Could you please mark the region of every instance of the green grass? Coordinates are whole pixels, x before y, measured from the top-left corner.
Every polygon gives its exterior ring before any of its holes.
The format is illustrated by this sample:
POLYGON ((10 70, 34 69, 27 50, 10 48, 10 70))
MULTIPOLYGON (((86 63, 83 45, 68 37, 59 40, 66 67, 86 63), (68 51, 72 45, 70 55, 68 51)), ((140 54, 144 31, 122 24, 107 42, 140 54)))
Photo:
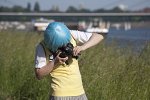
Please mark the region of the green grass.
MULTIPOLYGON (((134 54, 129 48, 123 49, 119 49, 113 44, 109 46, 105 46, 103 42, 96 46, 85 51, 80 57, 79 62, 81 72, 83 80, 83 84, 87 95, 90 100, 150 100, 150 45, 147 46, 140 55, 134 54)), ((42 35, 38 35, 37 33, 31 32, 21 32, 1 31, 0 34, 0 100, 48 100, 49 94, 49 76, 40 81, 35 78, 34 69, 34 59, 35 47, 38 42, 42 39, 42 35)))

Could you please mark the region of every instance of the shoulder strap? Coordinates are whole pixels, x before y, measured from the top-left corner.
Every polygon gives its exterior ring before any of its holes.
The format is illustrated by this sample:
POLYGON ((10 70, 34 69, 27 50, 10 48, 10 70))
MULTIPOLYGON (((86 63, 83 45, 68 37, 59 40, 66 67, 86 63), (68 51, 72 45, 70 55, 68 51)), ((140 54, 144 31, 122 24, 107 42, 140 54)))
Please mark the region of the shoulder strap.
POLYGON ((73 45, 75 47, 77 45, 75 40, 71 34, 71 40, 70 41, 73 45))
POLYGON ((42 41, 41 40, 40 44, 43 48, 45 54, 46 56, 46 50, 44 49, 46 49, 44 45, 44 42, 42 41))
POLYGON ((40 43, 44 50, 46 58, 46 60, 50 60, 50 56, 52 56, 52 54, 48 48, 46 48, 46 46, 44 42, 45 41, 41 41, 40 43))

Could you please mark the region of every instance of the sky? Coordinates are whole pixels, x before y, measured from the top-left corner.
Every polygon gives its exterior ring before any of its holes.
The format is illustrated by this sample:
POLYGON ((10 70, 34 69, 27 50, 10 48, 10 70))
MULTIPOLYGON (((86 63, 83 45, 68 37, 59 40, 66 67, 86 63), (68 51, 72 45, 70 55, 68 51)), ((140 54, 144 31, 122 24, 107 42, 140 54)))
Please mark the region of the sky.
POLYGON ((107 9, 111 9, 117 6, 118 6, 123 9, 128 10, 138 10, 148 7, 150 8, 150 0, 0 0, 0 6, 6 6, 11 7, 15 5, 19 5, 25 7, 27 7, 27 4, 28 2, 32 4, 31 5, 32 9, 36 1, 40 4, 40 9, 43 10, 48 10, 52 8, 54 6, 58 6, 60 11, 65 11, 69 6, 73 6, 77 8, 84 8, 92 10, 94 10, 102 8, 107 9))

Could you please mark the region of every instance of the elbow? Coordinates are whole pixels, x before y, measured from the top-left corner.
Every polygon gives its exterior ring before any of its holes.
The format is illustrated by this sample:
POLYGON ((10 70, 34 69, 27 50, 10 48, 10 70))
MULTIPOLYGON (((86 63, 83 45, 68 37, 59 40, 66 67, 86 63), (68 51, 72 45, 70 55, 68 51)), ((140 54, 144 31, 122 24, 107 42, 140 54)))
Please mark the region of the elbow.
POLYGON ((102 40, 106 38, 107 38, 108 33, 101 33, 99 34, 101 39, 102 40))
POLYGON ((100 40, 103 40, 104 38, 104 36, 102 35, 100 35, 100 40))
POLYGON ((96 36, 99 42, 103 40, 104 39, 104 35, 100 34, 96 34, 96 36))
POLYGON ((42 76, 40 72, 40 69, 36 69, 35 72, 36 79, 41 80, 42 78, 42 76))
POLYGON ((40 75, 36 75, 36 79, 39 80, 43 79, 42 78, 40 75))
POLYGON ((95 37, 99 40, 103 40, 105 36, 103 34, 97 33, 92 34, 95 36, 93 37, 95 37))

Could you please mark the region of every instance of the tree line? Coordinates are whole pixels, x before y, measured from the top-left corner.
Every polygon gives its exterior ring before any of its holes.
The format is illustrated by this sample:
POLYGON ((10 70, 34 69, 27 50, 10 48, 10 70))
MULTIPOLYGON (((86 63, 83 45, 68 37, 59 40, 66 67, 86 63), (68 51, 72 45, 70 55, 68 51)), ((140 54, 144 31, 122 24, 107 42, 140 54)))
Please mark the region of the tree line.
MULTIPOLYGON (((111 12, 115 13, 130 12, 140 12, 142 11, 132 11, 124 10, 118 7, 114 7, 114 8, 108 10, 104 9, 97 9, 92 11, 88 9, 81 7, 77 8, 73 6, 67 7, 69 8, 65 11, 61 11, 58 6, 52 6, 51 9, 47 10, 41 10, 40 6, 38 2, 35 2, 34 6, 32 7, 30 3, 27 3, 26 7, 24 7, 16 5, 12 7, 0 6, 0 12, 38 12, 55 13, 113 13, 111 12)), ((101 17, 103 20, 108 21, 122 21, 126 20, 131 21, 150 21, 149 16, 139 17, 141 16, 137 17, 132 16, 134 17, 101 17)), ((32 20, 32 17, 24 17, 26 16, 21 17, 11 16, 12 17, 0 16, 0 22, 1 20, 3 21, 7 20, 12 21, 10 20, 27 21, 32 20)), ((76 22, 80 20, 85 20, 85 18, 81 17, 81 18, 79 17, 75 19, 71 17, 60 17, 62 18, 55 17, 51 17, 52 19, 59 20, 57 21, 64 19, 62 20, 69 21, 74 21, 76 22)), ((147 8, 146 11, 150 12, 150 8, 147 8)), ((92 18, 86 18, 86 20, 90 20, 92 18)), ((145 12, 144 9, 142 12, 145 12)))
POLYGON ((60 12, 58 13, 62 12, 71 13, 84 13, 82 12, 87 13, 101 13, 105 12, 106 14, 106 12, 110 13, 113 12, 117 13, 118 11, 118 13, 123 12, 132 12, 130 11, 124 10, 118 7, 114 7, 114 8, 109 10, 103 9, 97 9, 92 11, 88 9, 84 8, 81 8, 79 9, 73 6, 67 7, 69 8, 65 11, 60 11, 59 7, 57 6, 52 6, 52 8, 48 10, 41 10, 40 6, 38 2, 35 2, 34 7, 33 5, 33 9, 30 8, 32 8, 30 3, 28 2, 26 6, 27 7, 21 7, 23 6, 16 5, 12 7, 0 6, 0 12, 48 12, 52 13, 52 12, 56 13, 60 12))

